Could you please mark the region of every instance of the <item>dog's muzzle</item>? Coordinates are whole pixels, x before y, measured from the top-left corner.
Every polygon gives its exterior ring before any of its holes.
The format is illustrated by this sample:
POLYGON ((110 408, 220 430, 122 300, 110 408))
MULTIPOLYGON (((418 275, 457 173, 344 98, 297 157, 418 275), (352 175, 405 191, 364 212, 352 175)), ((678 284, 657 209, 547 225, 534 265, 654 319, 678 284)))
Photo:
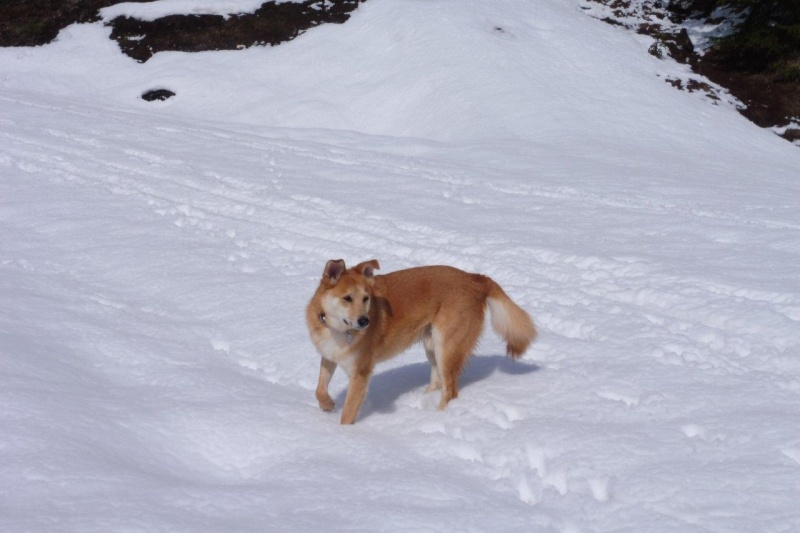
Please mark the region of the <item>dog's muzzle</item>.
POLYGON ((346 319, 342 319, 345 325, 354 330, 359 331, 366 329, 370 322, 368 317, 364 316, 360 316, 357 320, 355 324, 346 319))

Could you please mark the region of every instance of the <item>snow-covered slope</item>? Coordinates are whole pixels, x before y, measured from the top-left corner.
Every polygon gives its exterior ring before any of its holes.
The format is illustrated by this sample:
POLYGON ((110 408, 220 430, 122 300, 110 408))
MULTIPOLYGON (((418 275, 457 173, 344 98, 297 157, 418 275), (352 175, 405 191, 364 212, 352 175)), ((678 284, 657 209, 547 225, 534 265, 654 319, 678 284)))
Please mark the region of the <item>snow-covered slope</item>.
MULTIPOLYGON (((69 28, 49 47, 0 51, 0 531, 311 531, 794 531, 800 527, 796 496, 800 491, 800 154, 789 144, 751 125, 730 108, 672 90, 662 81, 669 66, 642 54, 633 37, 583 15, 575 2, 368 1, 343 26, 322 26, 279 48, 197 54, 161 53, 142 66, 121 55, 101 24, 69 28), (327 258, 378 259, 385 271, 439 262, 491 275, 536 319, 542 337, 520 364, 505 359, 501 343, 489 332, 462 378, 462 394, 442 414, 424 390, 429 372, 420 347, 378 369, 358 425, 341 428, 337 416, 319 412, 313 392, 318 362, 304 328, 303 311, 327 258), (137 95, 157 85, 177 91, 174 100, 146 105, 137 95)), ((347 380, 334 376, 334 397, 341 406, 347 380)))

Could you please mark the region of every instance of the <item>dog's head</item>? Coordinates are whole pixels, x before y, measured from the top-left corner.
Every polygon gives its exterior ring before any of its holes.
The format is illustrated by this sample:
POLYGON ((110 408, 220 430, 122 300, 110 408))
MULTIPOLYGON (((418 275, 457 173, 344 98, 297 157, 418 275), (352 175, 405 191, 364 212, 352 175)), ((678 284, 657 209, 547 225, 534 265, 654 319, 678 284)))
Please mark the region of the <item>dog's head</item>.
POLYGON ((320 284, 323 290, 321 297, 322 317, 325 323, 331 328, 342 332, 367 329, 370 321, 369 313, 373 297, 374 270, 379 269, 379 262, 373 259, 359 264, 347 270, 344 260, 329 260, 325 266, 320 284))

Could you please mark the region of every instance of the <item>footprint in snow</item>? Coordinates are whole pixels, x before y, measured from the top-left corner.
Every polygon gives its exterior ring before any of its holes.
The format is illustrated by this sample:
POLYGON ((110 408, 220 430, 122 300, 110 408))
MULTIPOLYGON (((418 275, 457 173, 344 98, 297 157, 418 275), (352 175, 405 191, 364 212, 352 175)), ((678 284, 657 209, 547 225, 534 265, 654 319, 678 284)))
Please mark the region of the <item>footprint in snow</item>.
POLYGON ((782 453, 793 460, 799 465, 800 465, 800 449, 786 449, 782 450, 782 453))
POLYGON ((637 396, 627 395, 609 391, 602 391, 595 393, 600 397, 607 400, 624 403, 628 407, 634 406, 638 406, 640 402, 640 398, 637 396))

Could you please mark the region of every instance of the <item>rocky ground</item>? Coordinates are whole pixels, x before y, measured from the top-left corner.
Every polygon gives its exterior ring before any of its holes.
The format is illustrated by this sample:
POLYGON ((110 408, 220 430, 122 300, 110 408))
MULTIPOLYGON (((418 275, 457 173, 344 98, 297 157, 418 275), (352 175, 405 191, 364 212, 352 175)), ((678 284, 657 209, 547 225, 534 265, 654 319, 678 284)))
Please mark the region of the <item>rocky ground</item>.
POLYGON ((740 112, 759 126, 772 129, 787 140, 800 144, 800 81, 784 79, 779 72, 765 71, 758 72, 731 69, 726 65, 720 52, 714 45, 716 39, 732 29, 737 13, 716 11, 710 8, 706 14, 683 12, 676 3, 663 3, 657 0, 587 0, 586 11, 608 23, 621 26, 655 39, 648 52, 662 59, 669 57, 690 67, 699 77, 685 80, 667 79, 668 83, 681 90, 703 91, 712 99, 718 99, 717 90, 705 80, 723 88, 741 102, 740 112))
MULTIPOLYGON (((287 3, 265 2, 256 12, 227 17, 216 15, 173 15, 147 21, 124 17, 117 17, 108 23, 113 29, 110 37, 117 41, 125 54, 141 62, 147 61, 154 54, 161 51, 182 51, 193 52, 215 50, 231 50, 259 45, 276 45, 294 38, 308 29, 326 23, 344 23, 363 0, 307 0, 287 3)), ((100 21, 98 9, 121 3, 121 0, 11 0, 0 5, 0 46, 33 46, 45 44, 55 39, 60 29, 74 23, 100 21)))

